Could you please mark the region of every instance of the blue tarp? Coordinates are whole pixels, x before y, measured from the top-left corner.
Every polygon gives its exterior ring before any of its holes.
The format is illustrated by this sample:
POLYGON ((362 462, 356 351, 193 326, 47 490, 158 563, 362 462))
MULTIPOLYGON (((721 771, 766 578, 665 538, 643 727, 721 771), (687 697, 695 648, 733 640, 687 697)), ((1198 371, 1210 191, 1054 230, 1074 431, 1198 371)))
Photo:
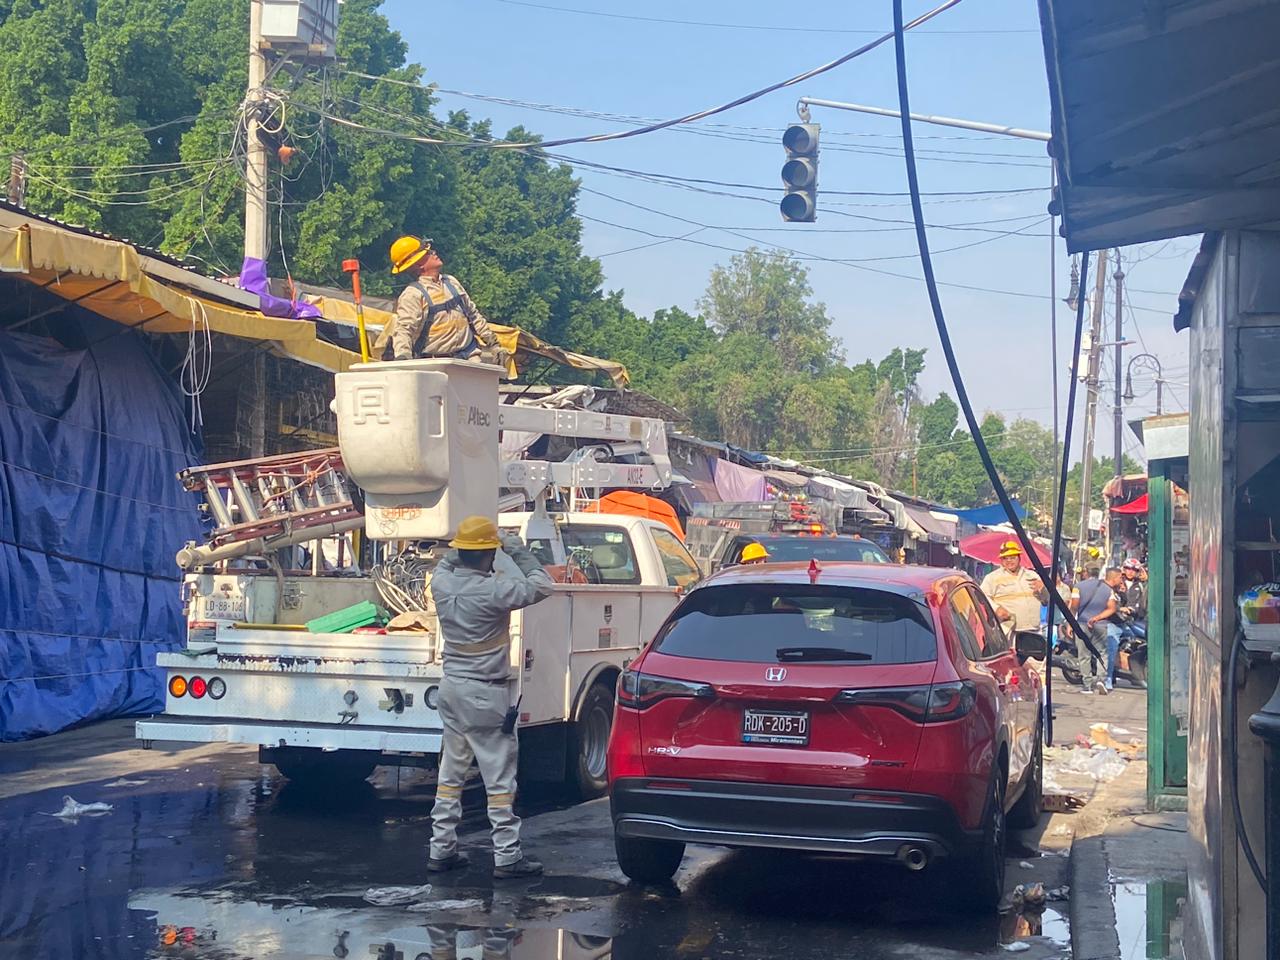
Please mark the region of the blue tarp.
POLYGON ((175 553, 186 541, 201 537, 197 502, 177 481, 176 473, 199 460, 184 414, 184 397, 138 335, 77 308, 66 309, 69 329, 78 325, 86 346, 76 350, 44 337, 0 331, 0 740, 19 740, 50 733, 90 720, 162 709, 163 674, 154 667, 156 651, 179 647, 185 638, 175 553))
MULTIPOLYGON (((997 525, 1007 522, 1008 518, 1002 506, 998 502, 980 507, 968 509, 958 509, 947 506, 936 506, 932 508, 955 515, 962 521, 966 521, 976 526, 997 525)), ((1013 503, 1015 512, 1019 520, 1025 519, 1027 515, 1026 511, 1016 499, 1013 503)))

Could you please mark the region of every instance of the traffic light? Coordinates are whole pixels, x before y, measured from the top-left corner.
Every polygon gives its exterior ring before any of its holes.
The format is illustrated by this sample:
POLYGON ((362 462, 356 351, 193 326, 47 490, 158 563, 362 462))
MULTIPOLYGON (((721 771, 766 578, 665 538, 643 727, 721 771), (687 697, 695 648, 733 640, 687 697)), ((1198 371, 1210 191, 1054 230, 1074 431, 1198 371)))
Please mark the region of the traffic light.
POLYGON ((813 222, 816 218, 817 167, 818 155, 819 125, 815 123, 797 123, 789 126, 784 132, 782 141, 787 157, 781 171, 785 194, 780 204, 783 220, 790 222, 813 222))

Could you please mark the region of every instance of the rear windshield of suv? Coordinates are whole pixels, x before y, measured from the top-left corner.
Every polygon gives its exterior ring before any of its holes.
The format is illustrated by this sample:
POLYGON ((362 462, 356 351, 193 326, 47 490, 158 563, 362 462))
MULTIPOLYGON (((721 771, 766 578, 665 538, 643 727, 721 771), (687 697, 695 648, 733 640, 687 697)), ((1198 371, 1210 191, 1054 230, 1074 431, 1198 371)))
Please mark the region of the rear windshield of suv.
MULTIPOLYGON (((769 551, 771 562, 806 562, 813 558, 819 561, 839 562, 890 563, 889 558, 876 544, 864 539, 802 536, 788 537, 762 537, 757 540, 769 551)), ((747 539, 739 542, 737 556, 741 554, 741 548, 753 540, 747 539)))
POLYGON ((930 614, 922 604, 910 598, 875 589, 826 585, 792 584, 737 584, 696 589, 681 603, 655 641, 655 649, 664 654, 704 659, 775 663, 814 662, 885 664, 935 661, 937 645, 930 614))

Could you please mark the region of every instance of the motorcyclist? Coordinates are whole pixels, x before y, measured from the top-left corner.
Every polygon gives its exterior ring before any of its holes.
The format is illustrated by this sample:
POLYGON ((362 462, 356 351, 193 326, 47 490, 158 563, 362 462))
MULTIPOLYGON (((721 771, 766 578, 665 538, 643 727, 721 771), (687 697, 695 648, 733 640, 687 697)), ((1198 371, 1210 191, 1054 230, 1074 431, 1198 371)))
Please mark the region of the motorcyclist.
POLYGON ((1143 572, 1142 564, 1138 560, 1130 558, 1122 565, 1123 587, 1122 605, 1120 611, 1130 625, 1140 623, 1144 637, 1147 617, 1147 585, 1141 576, 1143 572))

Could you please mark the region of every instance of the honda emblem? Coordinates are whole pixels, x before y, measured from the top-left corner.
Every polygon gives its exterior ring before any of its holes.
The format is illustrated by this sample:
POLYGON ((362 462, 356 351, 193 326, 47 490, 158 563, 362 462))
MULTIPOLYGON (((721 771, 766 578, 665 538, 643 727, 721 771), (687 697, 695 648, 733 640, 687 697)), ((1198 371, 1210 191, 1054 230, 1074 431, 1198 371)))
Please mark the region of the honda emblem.
POLYGON ((767 681, 772 682, 781 682, 785 680, 787 673, 786 667, 771 667, 766 670, 765 676, 767 681))

